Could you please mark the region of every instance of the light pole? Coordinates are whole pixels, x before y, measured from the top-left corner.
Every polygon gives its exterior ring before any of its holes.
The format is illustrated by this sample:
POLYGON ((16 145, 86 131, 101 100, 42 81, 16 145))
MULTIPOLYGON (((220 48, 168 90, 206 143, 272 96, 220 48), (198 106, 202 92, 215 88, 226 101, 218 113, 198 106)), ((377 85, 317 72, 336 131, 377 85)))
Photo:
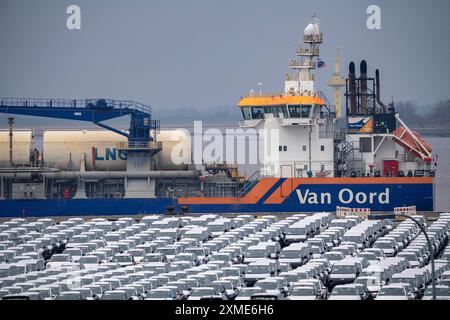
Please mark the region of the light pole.
POLYGON ((426 238, 428 245, 431 257, 431 265, 432 285, 432 299, 436 301, 436 279, 435 274, 434 253, 434 249, 432 244, 424 227, 414 218, 406 214, 399 214, 399 216, 405 217, 409 219, 410 219, 416 223, 424 234, 426 238))

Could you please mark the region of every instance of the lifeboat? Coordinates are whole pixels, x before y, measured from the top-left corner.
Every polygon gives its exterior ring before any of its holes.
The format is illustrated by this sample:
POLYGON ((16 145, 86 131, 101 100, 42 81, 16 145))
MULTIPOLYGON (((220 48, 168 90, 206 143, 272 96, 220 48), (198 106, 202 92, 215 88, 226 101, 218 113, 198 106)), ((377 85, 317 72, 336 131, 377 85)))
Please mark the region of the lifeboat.
POLYGON ((393 139, 406 150, 413 154, 417 157, 422 159, 427 162, 432 162, 432 149, 430 145, 419 133, 415 131, 411 131, 407 126, 403 124, 394 131, 393 139))

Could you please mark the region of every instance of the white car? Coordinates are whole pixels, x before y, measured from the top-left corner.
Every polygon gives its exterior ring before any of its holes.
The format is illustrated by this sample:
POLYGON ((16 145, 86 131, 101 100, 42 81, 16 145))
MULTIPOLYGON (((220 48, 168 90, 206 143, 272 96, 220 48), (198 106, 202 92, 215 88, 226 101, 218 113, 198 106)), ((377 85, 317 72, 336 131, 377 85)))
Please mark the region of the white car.
POLYGON ((378 293, 377 298, 376 296, 375 300, 410 300, 412 297, 408 295, 407 291, 404 285, 399 283, 397 284, 392 284, 382 287, 378 293))

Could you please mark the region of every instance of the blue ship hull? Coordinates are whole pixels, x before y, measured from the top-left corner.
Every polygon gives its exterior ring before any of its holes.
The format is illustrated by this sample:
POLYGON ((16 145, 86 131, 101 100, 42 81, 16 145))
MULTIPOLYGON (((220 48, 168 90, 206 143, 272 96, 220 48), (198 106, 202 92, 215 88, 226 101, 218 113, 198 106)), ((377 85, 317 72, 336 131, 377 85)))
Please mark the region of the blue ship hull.
POLYGON ((393 211, 395 207, 416 205, 417 211, 434 211, 434 197, 433 178, 386 178, 382 180, 375 178, 359 178, 351 179, 347 178, 307 179, 265 179, 261 180, 246 196, 239 198, 208 198, 204 197, 192 198, 115 199, 53 199, 31 200, 0 200, 0 217, 7 217, 82 216, 164 214, 170 208, 177 212, 185 210, 189 213, 263 213, 336 211, 336 206, 358 208, 368 208, 372 211, 393 211))

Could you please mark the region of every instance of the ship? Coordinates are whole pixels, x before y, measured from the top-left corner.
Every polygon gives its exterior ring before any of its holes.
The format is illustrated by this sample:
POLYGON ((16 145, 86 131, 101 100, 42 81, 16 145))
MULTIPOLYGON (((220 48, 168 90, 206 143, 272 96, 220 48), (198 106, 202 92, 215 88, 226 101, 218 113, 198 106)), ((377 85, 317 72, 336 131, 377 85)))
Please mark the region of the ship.
POLYGON ((296 57, 290 61, 283 91, 266 94, 252 90, 238 101, 237 106, 242 114, 240 129, 277 132, 277 139, 271 145, 272 154, 252 174, 242 175, 237 164, 223 162, 201 163, 201 168, 193 163, 190 136, 183 130, 161 130, 159 121, 153 119, 150 107, 137 102, 106 99, 58 99, 0 98, 0 112, 8 115, 9 128, 0 132, 0 217, 70 216, 223 213, 278 213, 336 211, 337 207, 362 208, 375 212, 391 212, 397 207, 415 206, 418 211, 434 211, 435 160, 430 146, 418 132, 411 130, 396 111, 394 103, 383 104, 380 93, 380 71, 369 77, 367 61, 361 60, 357 74, 357 64, 350 62, 346 79, 340 77, 340 57, 336 59, 335 72, 328 84, 335 89, 334 102, 330 103, 324 94, 316 88, 315 74, 324 62, 318 57, 324 36, 320 31, 318 18, 314 16, 302 33, 303 45, 296 49, 296 57), (104 130, 44 130, 41 151, 34 145, 34 130, 14 130, 14 114, 92 122, 104 130), (104 122, 125 115, 130 116, 129 130, 120 130, 104 122), (345 108, 340 103, 340 88, 345 86, 345 108), (176 162, 171 157, 176 147, 183 151, 176 162))

